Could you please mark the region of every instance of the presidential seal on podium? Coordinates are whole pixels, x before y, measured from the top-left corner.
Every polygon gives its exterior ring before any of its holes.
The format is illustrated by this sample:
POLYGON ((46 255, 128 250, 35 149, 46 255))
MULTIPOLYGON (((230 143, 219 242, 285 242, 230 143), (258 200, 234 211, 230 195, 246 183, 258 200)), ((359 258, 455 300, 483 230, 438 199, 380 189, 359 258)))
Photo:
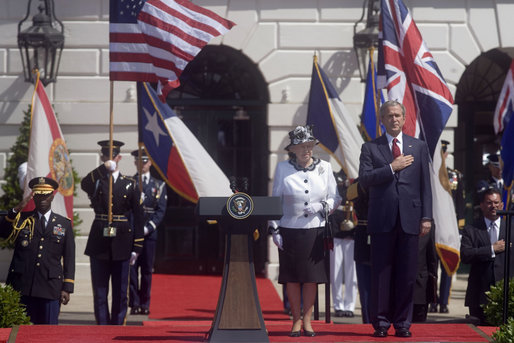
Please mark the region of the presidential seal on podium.
POLYGON ((253 211, 254 207, 253 200, 248 194, 240 192, 235 193, 227 199, 227 204, 226 206, 228 214, 235 219, 244 219, 250 216, 253 211))

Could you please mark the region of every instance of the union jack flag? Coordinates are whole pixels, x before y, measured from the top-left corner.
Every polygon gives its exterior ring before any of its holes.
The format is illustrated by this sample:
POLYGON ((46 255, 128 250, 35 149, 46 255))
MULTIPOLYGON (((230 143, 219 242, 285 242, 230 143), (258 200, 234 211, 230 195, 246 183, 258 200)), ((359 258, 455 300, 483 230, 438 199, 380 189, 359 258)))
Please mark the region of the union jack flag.
POLYGON ((431 156, 433 155, 440 136, 452 111, 453 97, 442 75, 407 8, 401 0, 381 0, 381 15, 379 49, 378 74, 377 80, 379 88, 387 87, 389 99, 402 102, 406 109, 406 121, 403 130, 406 134, 425 140, 428 145, 431 156))
POLYGON ((460 242, 456 215, 452 197, 439 180, 440 173, 446 171, 439 141, 440 136, 452 112, 453 99, 449 89, 444 79, 407 8, 401 0, 381 0, 381 17, 379 39, 378 84, 381 89, 387 87, 389 99, 393 99, 403 103, 406 109, 406 121, 402 130, 407 134, 424 140, 427 144, 431 158, 430 169, 433 211, 433 217, 436 229, 435 233, 436 249, 447 274, 452 275, 457 269, 460 262, 460 242))

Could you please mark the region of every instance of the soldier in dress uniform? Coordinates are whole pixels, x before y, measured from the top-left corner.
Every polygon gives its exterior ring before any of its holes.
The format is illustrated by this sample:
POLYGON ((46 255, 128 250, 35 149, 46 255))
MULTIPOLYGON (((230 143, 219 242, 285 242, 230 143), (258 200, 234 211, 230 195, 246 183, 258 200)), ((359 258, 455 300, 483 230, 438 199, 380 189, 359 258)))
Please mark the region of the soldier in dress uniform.
POLYGON ((503 193, 504 187, 504 182, 502 176, 502 168, 500 162, 500 158, 499 154, 493 153, 495 154, 489 154, 487 157, 488 162, 487 165, 490 173, 490 177, 487 181, 489 185, 498 189, 503 193))
POLYGON ((113 140, 112 155, 113 160, 109 160, 110 142, 106 140, 98 142, 101 147, 101 160, 103 164, 91 171, 81 182, 82 189, 87 193, 95 213, 95 218, 92 225, 86 247, 85 252, 90 258, 90 262, 94 302, 94 311, 97 324, 102 325, 121 325, 125 324, 128 305, 129 279, 129 265, 135 263, 138 254, 142 251, 144 238, 143 229, 143 215, 141 203, 141 194, 137 187, 134 179, 123 175, 119 172, 118 165, 121 159, 120 148, 124 143, 113 140), (112 176, 112 219, 110 224, 108 214, 110 176, 112 176), (109 281, 112 285, 112 301, 110 314, 108 305, 109 281), (133 215, 132 225, 128 220, 133 215))
POLYGON ((62 216, 51 211, 51 204, 54 197, 54 192, 59 186, 55 180, 45 177, 39 177, 31 180, 28 185, 32 190, 32 194, 24 199, 16 206, 10 210, 5 218, 0 219, 0 236, 13 241, 15 245, 14 252, 6 282, 21 294, 21 302, 26 305, 27 313, 32 323, 37 324, 50 324, 57 325, 60 308, 60 304, 67 304, 74 289, 75 259, 75 247, 74 236, 70 219, 62 216), (36 207, 33 211, 21 212, 32 198, 36 207))
POLYGON ((353 202, 353 209, 358 220, 354 237, 355 241, 354 256, 356 271, 358 289, 362 315, 362 324, 371 323, 370 312, 371 273, 370 242, 370 237, 367 231, 368 205, 368 196, 367 192, 358 181, 356 178, 353 183, 348 188, 346 194, 346 199, 353 202))
POLYGON ((136 262, 130 269, 130 298, 129 302, 131 309, 130 314, 149 314, 149 310, 151 290, 152 275, 157 237, 157 228, 164 218, 167 204, 166 186, 164 182, 155 178, 150 175, 150 168, 152 164, 145 150, 142 149, 141 158, 138 160, 139 150, 135 150, 131 153, 135 158, 135 164, 138 169, 141 168, 141 178, 138 172, 134 177, 139 189, 142 189, 143 199, 144 221, 144 242, 143 249, 136 262), (141 273, 141 278, 139 281, 139 269, 141 273), (143 187, 139 187, 140 180, 143 187))

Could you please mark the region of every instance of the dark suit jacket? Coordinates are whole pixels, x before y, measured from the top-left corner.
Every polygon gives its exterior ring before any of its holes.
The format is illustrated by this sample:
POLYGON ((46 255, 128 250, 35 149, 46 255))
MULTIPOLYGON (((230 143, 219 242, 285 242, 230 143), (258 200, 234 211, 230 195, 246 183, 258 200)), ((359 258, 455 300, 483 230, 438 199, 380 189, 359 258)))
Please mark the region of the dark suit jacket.
POLYGON ((403 155, 413 155, 414 163, 397 173, 393 174, 390 167, 393 157, 385 135, 362 145, 360 158, 359 179, 363 186, 369 191, 368 233, 390 232, 395 226, 398 212, 400 216, 401 224, 403 231, 410 234, 419 234, 420 223, 422 218, 432 219, 432 200, 429 171, 429 156, 427 147, 425 143, 403 133, 403 155))
MULTIPOLYGON (((41 228, 38 222, 38 215, 36 211, 21 212, 17 225, 19 228, 24 221, 26 225, 18 232, 15 242, 14 252, 6 282, 23 295, 55 300, 59 299, 62 290, 72 293, 74 289, 75 259, 75 244, 73 230, 69 219, 52 212, 48 223, 45 228, 41 228)), ((13 230, 17 214, 11 210, 6 217, 0 220, 0 237, 8 237, 13 230)))
MULTIPOLYGON (((465 306, 474 307, 487 303, 485 292, 490 290, 490 286, 503 279, 504 273, 505 252, 496 254, 495 258, 491 257, 492 252, 489 235, 483 215, 471 225, 466 225, 463 231, 462 236, 460 253, 462 262, 471 265, 468 280, 465 302, 465 306)), ((505 239, 506 235, 506 225, 503 219, 500 226, 499 239, 505 239)), ((510 276, 514 275, 514 252, 511 247, 510 258, 510 276)), ((511 242, 514 242, 514 236, 511 228, 511 242)))

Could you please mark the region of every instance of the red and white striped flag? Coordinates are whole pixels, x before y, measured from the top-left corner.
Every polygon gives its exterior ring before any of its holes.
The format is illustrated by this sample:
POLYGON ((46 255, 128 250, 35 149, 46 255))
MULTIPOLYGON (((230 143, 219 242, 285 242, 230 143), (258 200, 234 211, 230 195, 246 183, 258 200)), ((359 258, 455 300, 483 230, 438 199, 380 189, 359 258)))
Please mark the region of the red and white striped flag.
POLYGON ((72 219, 73 217, 73 200, 74 182, 72 169, 69 154, 62 133, 43 85, 38 78, 36 82, 35 89, 32 100, 31 124, 27 170, 24 188, 24 197, 28 196, 31 191, 28 186, 28 182, 35 177, 44 176, 49 177, 55 180, 59 183, 59 187, 54 197, 52 204, 52 211, 72 219))
POLYGON ((186 66, 212 38, 225 34, 236 24, 186 0, 110 0, 110 80, 156 82, 159 86, 161 100, 165 99, 169 91, 179 86, 179 77, 186 66))
POLYGON ((504 130, 508 123, 511 118, 514 105, 514 60, 513 60, 507 72, 505 80, 495 109, 494 116, 494 122, 493 122, 495 133, 498 134, 504 130))

